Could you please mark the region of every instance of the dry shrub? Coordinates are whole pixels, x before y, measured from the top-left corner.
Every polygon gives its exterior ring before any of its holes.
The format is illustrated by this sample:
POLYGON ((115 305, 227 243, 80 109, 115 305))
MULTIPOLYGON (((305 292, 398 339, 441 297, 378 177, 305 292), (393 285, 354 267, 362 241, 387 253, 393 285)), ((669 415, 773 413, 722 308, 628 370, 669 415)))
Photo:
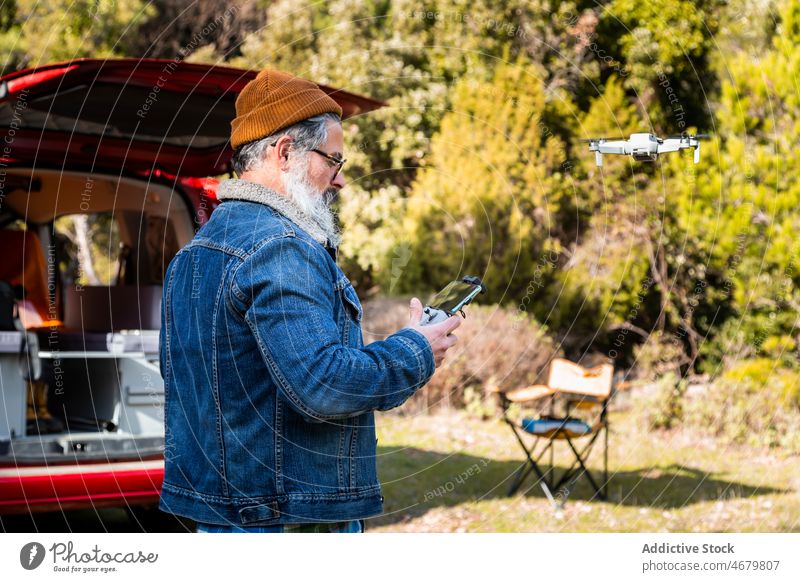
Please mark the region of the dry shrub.
MULTIPOLYGON (((467 317, 456 332, 459 342, 450 350, 443 366, 438 369, 429 384, 418 392, 403 408, 407 411, 426 411, 439 408, 463 408, 467 403, 476 406, 475 397, 488 403, 493 397, 486 398, 485 387, 493 384, 505 390, 520 388, 544 379, 539 377, 555 354, 555 347, 538 324, 512 307, 471 305, 466 309, 467 317)), ((364 304, 364 343, 383 339, 408 323, 408 301, 401 299, 375 299, 364 304)))

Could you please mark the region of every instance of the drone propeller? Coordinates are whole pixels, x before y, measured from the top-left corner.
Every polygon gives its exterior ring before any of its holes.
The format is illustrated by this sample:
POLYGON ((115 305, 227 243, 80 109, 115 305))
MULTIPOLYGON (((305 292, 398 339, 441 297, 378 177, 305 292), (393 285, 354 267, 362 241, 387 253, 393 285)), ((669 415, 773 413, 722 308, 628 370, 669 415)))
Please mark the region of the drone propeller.
POLYGON ((667 137, 667 139, 684 139, 691 138, 695 139, 702 140, 710 139, 710 134, 674 134, 667 137))
POLYGON ((627 139, 623 137, 616 137, 612 138, 606 137, 596 137, 598 138, 581 139, 580 142, 590 143, 600 141, 623 141, 627 139))

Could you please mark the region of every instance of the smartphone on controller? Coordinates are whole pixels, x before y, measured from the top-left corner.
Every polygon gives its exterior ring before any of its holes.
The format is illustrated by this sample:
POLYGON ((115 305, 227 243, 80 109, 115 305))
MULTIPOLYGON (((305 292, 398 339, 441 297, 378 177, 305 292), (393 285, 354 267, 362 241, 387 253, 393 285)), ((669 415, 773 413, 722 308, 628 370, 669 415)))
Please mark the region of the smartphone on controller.
POLYGON ((433 296, 423 310, 423 314, 420 324, 425 325, 439 323, 460 312, 464 316, 463 308, 472 302, 476 296, 486 291, 485 286, 477 276, 466 276, 458 281, 453 281, 433 296))

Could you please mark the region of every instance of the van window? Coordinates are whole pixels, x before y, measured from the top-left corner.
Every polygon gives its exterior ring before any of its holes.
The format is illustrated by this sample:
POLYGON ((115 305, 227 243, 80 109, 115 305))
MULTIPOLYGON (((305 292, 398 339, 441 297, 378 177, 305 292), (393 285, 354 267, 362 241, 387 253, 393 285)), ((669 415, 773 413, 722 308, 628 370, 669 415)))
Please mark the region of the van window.
POLYGON ((66 285, 75 284, 84 286, 97 285, 115 285, 119 274, 121 248, 119 226, 112 213, 98 213, 96 214, 80 214, 61 216, 54 221, 54 234, 58 248, 57 253, 62 280, 66 285))

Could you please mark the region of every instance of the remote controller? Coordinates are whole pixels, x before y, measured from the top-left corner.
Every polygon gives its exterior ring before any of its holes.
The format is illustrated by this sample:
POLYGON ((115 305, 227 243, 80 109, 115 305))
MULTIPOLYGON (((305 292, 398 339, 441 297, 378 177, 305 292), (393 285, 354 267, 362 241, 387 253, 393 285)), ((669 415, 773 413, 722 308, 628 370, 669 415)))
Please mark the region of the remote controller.
POLYGON ((480 278, 472 276, 465 276, 462 280, 449 283, 444 289, 432 297, 429 303, 423 308, 423 315, 420 321, 420 325, 430 325, 440 323, 458 313, 465 317, 463 310, 478 294, 485 293, 486 289, 480 278))

